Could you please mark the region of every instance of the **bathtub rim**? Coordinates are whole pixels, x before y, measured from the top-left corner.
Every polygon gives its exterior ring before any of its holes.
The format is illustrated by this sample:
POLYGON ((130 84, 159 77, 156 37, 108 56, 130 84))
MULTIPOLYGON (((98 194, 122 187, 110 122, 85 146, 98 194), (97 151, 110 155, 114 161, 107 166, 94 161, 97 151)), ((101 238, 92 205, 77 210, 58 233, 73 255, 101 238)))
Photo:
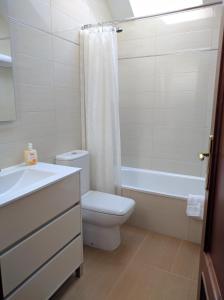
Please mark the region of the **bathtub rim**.
MULTIPOLYGON (((138 172, 148 173, 160 175, 166 175, 174 177, 182 178, 186 178, 195 180, 196 179, 204 182, 205 185, 205 177, 201 177, 189 175, 180 174, 176 173, 165 172, 161 171, 152 170, 137 168, 122 166, 121 170, 124 171, 132 170, 133 171, 137 173, 138 172)), ((156 196, 161 196, 167 198, 171 198, 180 199, 184 201, 188 200, 188 196, 178 195, 171 194, 167 193, 163 193, 158 191, 151 190, 144 188, 136 187, 129 185, 123 184, 122 182, 121 187, 123 189, 127 189, 132 191, 141 192, 146 194, 150 194, 156 196)), ((204 188, 204 196, 206 191, 204 188)))

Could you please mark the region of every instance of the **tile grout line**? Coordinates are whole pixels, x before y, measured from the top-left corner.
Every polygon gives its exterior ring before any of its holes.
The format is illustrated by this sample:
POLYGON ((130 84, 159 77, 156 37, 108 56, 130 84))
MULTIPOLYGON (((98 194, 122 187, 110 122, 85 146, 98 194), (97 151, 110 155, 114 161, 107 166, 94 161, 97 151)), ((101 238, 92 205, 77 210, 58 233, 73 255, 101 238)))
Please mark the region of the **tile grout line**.
POLYGON ((182 246, 183 242, 183 240, 180 240, 180 243, 175 256, 172 264, 171 265, 170 269, 170 273, 177 274, 173 272, 173 268, 174 264, 176 261, 178 255, 182 246))
MULTIPOLYGON (((130 260, 126 267, 124 269, 118 277, 111 289, 108 293, 106 299, 109 299, 109 297, 112 293, 116 287, 118 283, 124 274, 139 252, 148 236, 146 235, 136 251, 136 252, 130 260)), ((184 276, 176 273, 173 273, 170 269, 170 271, 163 269, 157 266, 153 265, 150 264, 150 266, 167 274, 174 276, 174 277, 182 279, 192 283, 196 281, 195 279, 187 277, 184 276)), ((179 252, 184 241, 182 240, 180 240, 180 244, 177 250, 174 261, 175 261, 176 258, 179 252)))
POLYGON ((138 247, 135 253, 124 268, 123 270, 118 277, 114 283, 112 287, 108 293, 107 298, 109 297, 112 292, 116 287, 118 283, 122 277, 124 273, 125 273, 129 266, 134 260, 138 253, 142 247, 143 244, 148 237, 147 233, 146 235, 138 247))
POLYGON ((197 278, 194 278, 193 273, 193 269, 192 272, 191 277, 189 277, 182 275, 179 274, 174 272, 173 269, 174 264, 178 254, 179 254, 181 247, 185 241, 186 240, 181 240, 181 242, 178 248, 177 252, 175 256, 174 261, 171 267, 170 271, 168 271, 169 273, 178 277, 179 277, 193 281, 197 281, 197 278))
POLYGON ((193 281, 197 281, 197 280, 187 277, 184 276, 176 273, 173 273, 164 269, 158 268, 160 267, 156 266, 150 265, 156 269, 160 270, 171 275, 185 280, 195 282, 193 281))

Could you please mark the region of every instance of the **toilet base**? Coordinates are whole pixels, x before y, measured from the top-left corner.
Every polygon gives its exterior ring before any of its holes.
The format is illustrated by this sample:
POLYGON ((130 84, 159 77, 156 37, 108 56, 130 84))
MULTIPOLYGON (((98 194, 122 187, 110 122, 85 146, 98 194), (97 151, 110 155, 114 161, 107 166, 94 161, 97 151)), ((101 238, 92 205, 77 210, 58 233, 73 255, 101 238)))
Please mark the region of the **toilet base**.
POLYGON ((121 242, 120 232, 120 228, 119 226, 109 227, 103 227, 83 222, 83 234, 84 244, 89 246, 108 251, 112 251, 119 247, 119 246, 121 242))

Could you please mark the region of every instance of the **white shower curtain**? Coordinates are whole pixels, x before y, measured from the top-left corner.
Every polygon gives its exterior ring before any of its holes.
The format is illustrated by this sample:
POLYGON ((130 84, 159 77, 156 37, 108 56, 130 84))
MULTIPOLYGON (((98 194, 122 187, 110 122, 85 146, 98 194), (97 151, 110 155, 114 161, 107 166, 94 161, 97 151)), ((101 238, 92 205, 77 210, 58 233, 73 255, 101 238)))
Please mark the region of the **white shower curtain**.
POLYGON ((121 157, 120 134, 119 109, 118 71, 117 36, 115 28, 111 26, 105 27, 98 27, 87 29, 81 31, 81 73, 82 99, 83 139, 83 148, 86 148, 90 154, 90 170, 91 175, 90 180, 92 189, 104 192, 113 193, 119 192, 121 177, 121 157))

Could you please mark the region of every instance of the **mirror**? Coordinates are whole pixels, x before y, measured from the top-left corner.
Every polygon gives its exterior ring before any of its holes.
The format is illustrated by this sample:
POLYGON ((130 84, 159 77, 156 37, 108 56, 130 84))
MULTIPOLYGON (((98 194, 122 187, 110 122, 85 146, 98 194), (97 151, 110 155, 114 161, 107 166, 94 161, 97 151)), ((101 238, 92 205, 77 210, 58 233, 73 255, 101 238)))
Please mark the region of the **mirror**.
POLYGON ((0 121, 12 121, 16 119, 15 98, 14 92, 13 75, 12 62, 11 49, 10 32, 8 19, 6 11, 5 2, 4 0, 0 0, 0 121))

